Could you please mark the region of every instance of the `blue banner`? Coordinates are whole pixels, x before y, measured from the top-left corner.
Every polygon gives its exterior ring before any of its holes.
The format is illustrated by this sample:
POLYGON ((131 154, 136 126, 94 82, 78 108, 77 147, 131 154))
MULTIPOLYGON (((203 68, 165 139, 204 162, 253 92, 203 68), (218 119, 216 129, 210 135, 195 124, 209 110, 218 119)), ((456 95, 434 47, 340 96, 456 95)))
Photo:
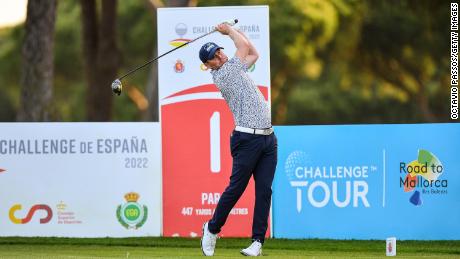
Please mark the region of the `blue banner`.
POLYGON ((273 189, 273 236, 279 238, 322 238, 345 239, 382 239, 392 236, 402 239, 442 240, 447 239, 460 239, 460 158, 458 151, 460 144, 460 124, 447 124, 356 125, 330 126, 279 126, 275 129, 278 139, 278 164, 273 189))

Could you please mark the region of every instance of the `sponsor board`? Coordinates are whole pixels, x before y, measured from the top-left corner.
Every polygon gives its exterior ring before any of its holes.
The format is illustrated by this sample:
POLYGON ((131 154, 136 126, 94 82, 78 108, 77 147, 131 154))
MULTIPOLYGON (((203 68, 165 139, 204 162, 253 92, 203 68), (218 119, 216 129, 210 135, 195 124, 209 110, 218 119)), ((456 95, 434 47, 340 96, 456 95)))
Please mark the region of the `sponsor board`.
MULTIPOLYGON (((224 47, 224 52, 232 59, 236 49, 230 38, 219 33, 213 33, 166 56, 158 61, 159 78, 160 117, 162 132, 163 202, 163 235, 168 236, 180 236, 193 237, 201 235, 202 224, 211 218, 220 196, 229 182, 232 163, 229 144, 230 134, 234 127, 232 114, 217 88, 212 82, 210 70, 200 62, 198 52, 203 44, 212 41, 224 47)), ((250 38, 260 54, 256 69, 252 66, 249 72, 251 77, 259 87, 268 103, 270 99, 269 44, 268 6, 252 6, 246 7, 178 8, 162 8, 158 10, 158 53, 165 53, 173 47, 178 46, 213 30, 218 23, 231 19, 238 18, 236 26, 250 38)), ((247 190, 231 212, 226 225, 222 229, 221 236, 251 236, 254 195, 254 185, 252 179, 247 190)))
POLYGON ((49 236, 92 237, 159 236, 161 232, 161 166, 160 128, 158 123, 0 123, 0 167, 3 171, 0 175, 0 230, 0 236, 49 236))
POLYGON ((273 211, 274 237, 286 238, 384 239, 389 236, 395 236, 399 239, 460 239, 460 233, 460 169, 460 161, 457 154, 459 143, 460 124, 415 124, 408 125, 314 126, 276 127, 279 144, 279 160, 274 184, 273 211))

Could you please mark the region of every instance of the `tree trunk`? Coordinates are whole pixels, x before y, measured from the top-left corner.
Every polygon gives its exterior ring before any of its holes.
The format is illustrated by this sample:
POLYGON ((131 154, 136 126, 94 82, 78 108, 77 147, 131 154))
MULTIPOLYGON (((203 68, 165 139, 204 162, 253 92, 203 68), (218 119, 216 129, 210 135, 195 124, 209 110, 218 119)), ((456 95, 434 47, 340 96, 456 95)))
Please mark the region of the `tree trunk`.
POLYGON ((20 107, 17 116, 18 121, 49 121, 49 106, 52 98, 53 86, 54 32, 57 2, 56 0, 29 0, 27 7, 26 29, 22 52, 21 100, 20 101, 20 107))
MULTIPOLYGON (((159 99, 158 92, 158 66, 157 62, 153 62, 151 66, 146 86, 146 93, 149 106, 146 112, 144 113, 143 118, 144 121, 150 121, 159 122, 159 102, 158 97, 159 99)), ((154 43, 153 55, 154 57, 158 56, 157 48, 157 44, 154 43)))
POLYGON ((119 52, 116 42, 116 18, 117 0, 102 0, 101 13, 101 22, 98 21, 97 9, 95 0, 81 0, 82 14, 83 36, 83 48, 85 63, 85 70, 87 83, 86 100, 86 117, 88 121, 110 121, 112 116, 112 93, 110 87, 112 81, 116 78, 116 74, 119 63, 119 52))

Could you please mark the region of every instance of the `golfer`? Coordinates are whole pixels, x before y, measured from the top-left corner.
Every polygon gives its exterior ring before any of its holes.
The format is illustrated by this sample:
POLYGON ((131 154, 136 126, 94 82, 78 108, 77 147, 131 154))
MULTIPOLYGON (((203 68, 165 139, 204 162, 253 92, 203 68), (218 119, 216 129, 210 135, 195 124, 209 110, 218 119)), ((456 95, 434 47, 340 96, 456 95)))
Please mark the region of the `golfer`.
POLYGON ((199 56, 201 60, 211 71, 214 83, 219 89, 233 114, 234 122, 236 127, 232 133, 230 141, 231 154, 233 158, 232 172, 229 184, 223 193, 211 220, 203 224, 203 236, 201 240, 201 247, 204 255, 211 257, 214 253, 217 236, 224 225, 230 212, 245 190, 251 177, 254 176, 255 186, 255 202, 252 229, 252 245, 240 251, 243 255, 252 256, 258 256, 262 254, 262 248, 268 224, 268 218, 270 209, 272 190, 271 188, 277 162, 277 140, 273 132, 270 109, 259 89, 247 73, 248 68, 254 64, 258 58, 258 53, 252 44, 245 35, 224 22, 223 24, 217 25, 217 29, 221 34, 230 36, 236 47, 236 54, 230 59, 222 52, 223 48, 212 42, 204 44, 200 49, 199 56))

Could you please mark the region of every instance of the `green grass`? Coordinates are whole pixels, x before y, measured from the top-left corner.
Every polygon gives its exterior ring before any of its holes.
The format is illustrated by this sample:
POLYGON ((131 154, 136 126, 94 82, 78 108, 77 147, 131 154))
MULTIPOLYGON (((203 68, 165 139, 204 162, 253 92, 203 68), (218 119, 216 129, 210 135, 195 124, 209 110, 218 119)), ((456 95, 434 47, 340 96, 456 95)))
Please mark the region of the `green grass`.
MULTIPOLYGON (((1 237, 0 242, 0 258, 151 258, 155 257, 170 258, 195 258, 202 257, 198 239, 176 238, 87 238, 80 239, 74 238, 43 238, 1 237)), ((263 247, 264 258, 385 258, 385 241, 337 240, 321 240, 317 239, 301 240, 269 239, 263 247)), ((397 241, 397 258, 460 258, 460 241, 397 241)), ((238 252, 249 244, 249 239, 223 238, 218 240, 215 257, 222 258, 244 258, 238 252)))

